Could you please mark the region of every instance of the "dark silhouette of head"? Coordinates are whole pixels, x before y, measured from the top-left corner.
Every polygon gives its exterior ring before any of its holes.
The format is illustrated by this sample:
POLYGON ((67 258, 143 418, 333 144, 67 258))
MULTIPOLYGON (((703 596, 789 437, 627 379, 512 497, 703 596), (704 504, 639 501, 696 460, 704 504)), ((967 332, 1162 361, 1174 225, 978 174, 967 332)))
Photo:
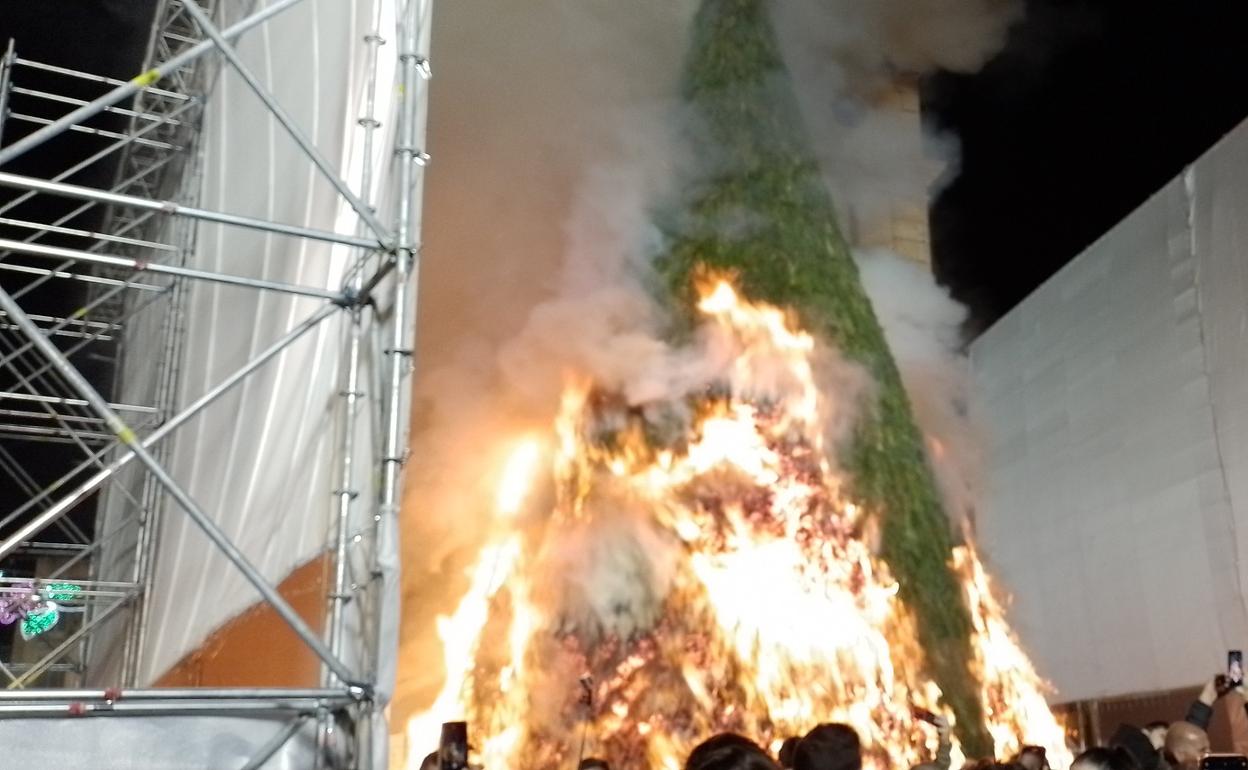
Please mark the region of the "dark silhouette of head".
POLYGON ((586 758, 581 760, 578 766, 578 770, 610 770, 610 766, 607 760, 599 758, 586 758))
POLYGON ((778 770, 778 764, 758 745, 744 736, 732 733, 721 733, 705 741, 693 750, 686 761, 685 770, 778 770))
POLYGON ((1022 747, 1014 762, 1027 770, 1049 770, 1049 765, 1045 748, 1039 746, 1030 745, 1022 747))
POLYGON ((994 758, 969 759, 963 766, 961 770, 1025 770, 1022 766, 1014 762, 999 762, 994 758))
POLYGON ((825 723, 817 726, 804 736, 796 748, 794 758, 794 770, 861 770, 862 760, 860 739, 852 727, 842 724, 825 723))
POLYGON ((1127 750, 1121 747, 1096 747, 1088 750, 1077 756, 1071 766, 1071 770, 1140 770, 1138 763, 1127 750))
POLYGON ((424 757, 420 766, 420 770, 438 770, 439 766, 439 757, 437 752, 432 752, 424 757))
POLYGON ((784 770, 793 770, 796 749, 801 739, 795 736, 791 736, 783 741, 778 753, 779 763, 784 770))
POLYGON ((1124 724, 1119 726, 1109 741, 1109 746, 1123 749, 1129 753, 1137 765, 1143 770, 1156 770, 1160 760, 1160 755, 1145 732, 1131 725, 1124 724))

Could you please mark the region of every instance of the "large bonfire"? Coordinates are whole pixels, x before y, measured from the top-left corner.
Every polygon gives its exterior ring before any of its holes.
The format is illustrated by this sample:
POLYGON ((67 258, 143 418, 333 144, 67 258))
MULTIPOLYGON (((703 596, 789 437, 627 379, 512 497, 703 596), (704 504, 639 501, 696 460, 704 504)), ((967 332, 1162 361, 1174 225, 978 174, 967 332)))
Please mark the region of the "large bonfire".
POLYGON ((869 767, 906 767, 930 758, 937 736, 914 716, 916 708, 943 714, 956 725, 955 756, 1013 753, 1023 744, 1045 745, 1055 767, 1070 762, 1063 731, 1045 704, 1043 685, 1011 634, 979 559, 969 545, 955 548, 898 373, 843 241, 801 122, 762 0, 704 0, 694 25, 685 89, 698 148, 713 158, 713 172, 681 186, 688 198, 671 207, 669 248, 656 264, 677 318, 672 372, 662 396, 633 399, 571 366, 558 417, 542 435, 518 436, 498 487, 492 533, 477 555, 466 593, 453 613, 439 619, 446 679, 435 701, 408 724, 411 770, 437 741, 441 721, 468 720, 476 759, 489 770, 574 767, 579 756, 608 756, 617 767, 675 769, 694 745, 717 731, 734 730, 773 746, 824 721, 847 721, 862 735, 869 767))
MULTIPOLYGON (((521 439, 501 476, 494 538, 480 553, 466 597, 438 626, 445 650, 446 684, 433 706, 408 726, 412 747, 436 746, 441 721, 466 718, 485 768, 572 767, 583 752, 608 756, 624 767, 677 768, 693 744, 717 731, 735 730, 773 744, 823 721, 848 721, 863 735, 872 767, 906 767, 929 758, 935 736, 913 716, 915 706, 952 716, 931 679, 913 613, 900 598, 888 564, 874 553, 873 514, 854 501, 835 458, 834 411, 842 407, 820 382, 820 371, 845 366, 776 307, 744 301, 727 278, 703 283, 696 345, 713 364, 705 381, 678 403, 630 405, 573 377, 549 437, 521 439), (649 575, 621 574, 661 592, 653 617, 638 619, 637 607, 581 607, 597 599, 567 578, 595 574, 585 560, 604 559, 601 572, 620 569, 604 552, 581 552, 614 530, 626 542, 648 550, 649 575)), ((1006 755, 1028 742, 1046 746, 1057 765, 1067 756, 1063 732, 1045 705, 1041 683, 1010 633, 974 552, 961 547, 953 553, 973 620, 972 644, 982 706, 996 752, 1006 755)))

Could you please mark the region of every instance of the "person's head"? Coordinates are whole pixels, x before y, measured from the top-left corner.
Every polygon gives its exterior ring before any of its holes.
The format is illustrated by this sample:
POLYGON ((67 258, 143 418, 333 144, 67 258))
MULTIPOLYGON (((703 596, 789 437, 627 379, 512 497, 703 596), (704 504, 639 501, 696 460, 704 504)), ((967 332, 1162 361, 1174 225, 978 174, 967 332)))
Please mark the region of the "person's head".
POLYGON ((794 758, 797 746, 801 739, 795 736, 791 736, 783 741, 778 753, 778 758, 780 766, 785 770, 791 770, 794 766, 794 758))
POLYGON ((732 733, 721 733, 705 741, 693 749, 685 763, 685 770, 778 770, 778 764, 758 745, 744 736, 732 733))
POLYGON ((1169 723, 1164 721, 1155 721, 1150 723, 1143 728, 1143 732, 1149 740, 1155 751, 1161 751, 1165 745, 1166 735, 1169 727, 1169 723))
POLYGON ((1184 721, 1172 724, 1167 731, 1164 751, 1171 765, 1191 770, 1198 767, 1201 757, 1209 752, 1210 744, 1208 735, 1203 729, 1189 722, 1184 721))
POLYGON ((1023 747, 1013 762, 1026 770, 1049 770, 1049 765, 1045 748, 1040 746, 1029 745, 1023 747))
POLYGON ((1147 735, 1140 729, 1128 724, 1122 724, 1117 729, 1109 741, 1109 746, 1125 750, 1142 770, 1156 770, 1159 763, 1160 757, 1147 735))
POLYGON ((1088 750, 1077 756, 1071 766, 1071 770, 1140 770, 1138 765, 1130 753, 1121 747, 1096 747, 1088 750))
POLYGON ((862 765, 861 746, 859 738, 853 728, 843 724, 832 724, 826 723, 817 726, 801 739, 794 753, 794 770, 861 770, 862 765))
POLYGON ((578 770, 610 770, 610 765, 605 759, 597 758, 586 758, 581 760, 578 766, 578 770))
POLYGON ((439 766, 439 757, 437 752, 432 752, 424 757, 420 766, 420 770, 438 770, 439 766))
POLYGON ((1024 770, 1021 766, 1012 762, 999 762, 994 758, 986 758, 977 760, 970 760, 963 766, 963 770, 1024 770))

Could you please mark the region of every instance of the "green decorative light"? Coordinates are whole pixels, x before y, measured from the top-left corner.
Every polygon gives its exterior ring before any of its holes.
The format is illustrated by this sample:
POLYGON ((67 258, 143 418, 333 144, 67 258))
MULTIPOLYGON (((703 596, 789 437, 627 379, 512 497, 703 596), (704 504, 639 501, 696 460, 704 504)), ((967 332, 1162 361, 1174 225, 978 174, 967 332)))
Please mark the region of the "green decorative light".
POLYGON ((43 608, 29 612, 21 622, 20 631, 23 639, 27 640, 46 632, 56 625, 59 619, 59 612, 54 605, 49 604, 43 608))
POLYGON ((82 590, 79 586, 69 583, 55 583, 45 586, 44 595, 48 600, 55 601, 69 601, 74 599, 82 590))

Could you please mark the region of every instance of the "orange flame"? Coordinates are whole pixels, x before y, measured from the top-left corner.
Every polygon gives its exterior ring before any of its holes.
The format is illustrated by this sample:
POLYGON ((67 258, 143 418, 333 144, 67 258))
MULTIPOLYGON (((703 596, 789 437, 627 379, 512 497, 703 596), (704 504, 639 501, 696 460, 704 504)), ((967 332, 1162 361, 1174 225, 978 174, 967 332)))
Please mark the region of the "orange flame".
POLYGON ((498 513, 504 516, 514 516, 522 506, 530 488, 540 460, 541 448, 540 443, 535 439, 529 438, 519 443, 513 451, 506 462, 497 493, 496 506, 498 513))
MULTIPOLYGON (((815 341, 776 308, 744 301, 726 280, 703 286, 704 344, 721 369, 696 397, 640 408, 581 379, 568 387, 553 429, 555 450, 545 483, 554 484, 554 507, 542 523, 521 534, 512 519, 541 473, 539 441, 521 442, 507 463, 495 502, 506 530, 481 550, 468 591, 454 614, 439 621, 448 681, 432 706, 409 723, 410 770, 435 745, 440 721, 468 718, 477 752, 487 770, 572 767, 580 753, 606 754, 616 765, 677 770, 693 745, 717 731, 736 730, 770 746, 828 720, 847 722, 860 732, 870 768, 905 767, 930 759, 936 737, 912 716, 914 705, 951 717, 926 669, 912 614, 899 598, 887 565, 871 551, 869 529, 875 517, 845 497, 823 430, 834 405, 814 374, 815 341), (601 549, 600 531, 614 538, 601 549)), ((1056 768, 1069 763, 1062 731, 1044 701, 1044 686, 1010 632, 975 553, 967 547, 952 554, 972 611, 975 658, 991 735, 1002 756, 1029 742, 1045 745, 1056 768)))

